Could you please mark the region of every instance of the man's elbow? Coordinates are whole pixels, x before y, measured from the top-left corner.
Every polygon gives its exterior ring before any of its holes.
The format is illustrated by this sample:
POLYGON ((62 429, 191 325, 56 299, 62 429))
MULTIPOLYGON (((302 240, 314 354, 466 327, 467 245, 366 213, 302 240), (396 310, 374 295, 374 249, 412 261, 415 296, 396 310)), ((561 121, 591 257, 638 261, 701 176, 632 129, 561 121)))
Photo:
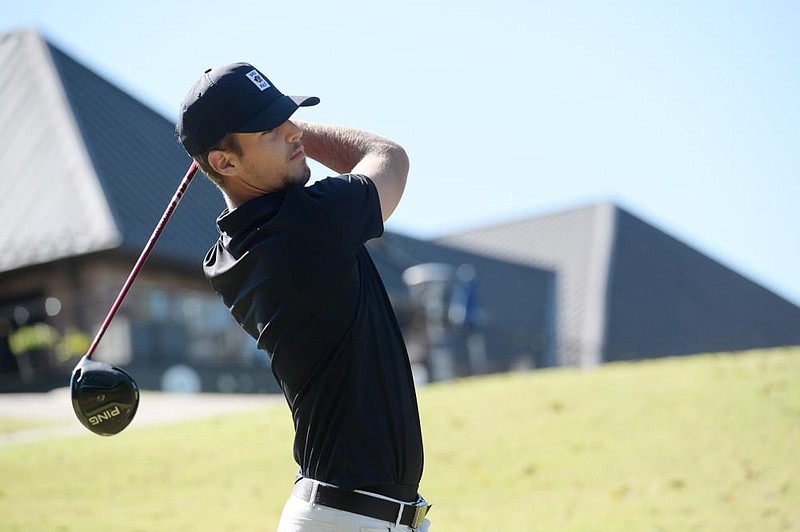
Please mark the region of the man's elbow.
POLYGON ((373 179, 378 189, 381 205, 383 220, 387 220, 395 210, 404 192, 410 165, 408 155, 402 147, 392 142, 383 148, 383 171, 373 179))
POLYGON ((410 166, 410 163, 408 159, 408 154, 404 148, 398 144, 392 143, 390 146, 389 156, 392 160, 392 164, 396 169, 398 174, 402 174, 404 180, 408 174, 408 170, 410 166))
POLYGON ((397 144, 392 144, 389 156, 390 156, 391 163, 398 180, 404 188, 410 168, 410 163, 408 155, 404 148, 397 144))

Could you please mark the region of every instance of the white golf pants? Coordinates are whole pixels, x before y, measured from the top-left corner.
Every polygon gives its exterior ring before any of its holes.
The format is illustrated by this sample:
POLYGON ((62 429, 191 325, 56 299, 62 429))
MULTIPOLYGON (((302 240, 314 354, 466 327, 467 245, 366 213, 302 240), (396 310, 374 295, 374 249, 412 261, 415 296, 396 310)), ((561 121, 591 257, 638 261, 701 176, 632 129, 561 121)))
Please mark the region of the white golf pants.
MULTIPOLYGON (((410 527, 396 524, 315 504, 312 504, 292 495, 284 506, 278 527, 277 532, 412 532, 410 527)), ((422 525, 413 532, 428 532, 430 521, 426 518, 422 525)))

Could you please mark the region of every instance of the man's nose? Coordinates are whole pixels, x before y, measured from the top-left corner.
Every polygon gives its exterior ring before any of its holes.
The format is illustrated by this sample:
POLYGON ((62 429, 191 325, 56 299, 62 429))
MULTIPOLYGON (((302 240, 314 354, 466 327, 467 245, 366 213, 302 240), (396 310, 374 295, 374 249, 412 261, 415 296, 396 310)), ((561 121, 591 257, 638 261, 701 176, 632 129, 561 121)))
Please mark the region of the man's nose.
POLYGON ((285 134, 288 142, 297 142, 302 138, 303 134, 302 130, 295 124, 291 120, 287 120, 286 124, 286 130, 285 134))

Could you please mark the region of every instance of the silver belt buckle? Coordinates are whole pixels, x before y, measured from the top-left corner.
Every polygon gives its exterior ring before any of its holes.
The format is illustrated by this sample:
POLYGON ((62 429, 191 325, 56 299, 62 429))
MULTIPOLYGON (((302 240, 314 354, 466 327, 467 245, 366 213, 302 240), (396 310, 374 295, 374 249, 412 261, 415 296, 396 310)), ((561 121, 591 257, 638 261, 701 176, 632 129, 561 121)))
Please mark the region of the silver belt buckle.
POLYGON ((416 529, 420 527, 423 523, 428 512, 431 506, 420 496, 418 501, 414 506, 414 516, 412 520, 411 528, 416 529))

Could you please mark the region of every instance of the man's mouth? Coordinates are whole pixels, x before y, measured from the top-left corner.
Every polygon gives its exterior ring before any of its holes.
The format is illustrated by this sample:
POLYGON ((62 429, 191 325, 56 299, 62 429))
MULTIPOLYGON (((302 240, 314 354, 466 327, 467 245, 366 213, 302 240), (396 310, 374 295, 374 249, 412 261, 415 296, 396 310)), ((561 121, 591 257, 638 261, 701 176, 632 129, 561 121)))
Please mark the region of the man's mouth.
POLYGON ((305 157, 305 153, 303 147, 301 146, 294 152, 290 158, 290 160, 296 160, 305 157))

